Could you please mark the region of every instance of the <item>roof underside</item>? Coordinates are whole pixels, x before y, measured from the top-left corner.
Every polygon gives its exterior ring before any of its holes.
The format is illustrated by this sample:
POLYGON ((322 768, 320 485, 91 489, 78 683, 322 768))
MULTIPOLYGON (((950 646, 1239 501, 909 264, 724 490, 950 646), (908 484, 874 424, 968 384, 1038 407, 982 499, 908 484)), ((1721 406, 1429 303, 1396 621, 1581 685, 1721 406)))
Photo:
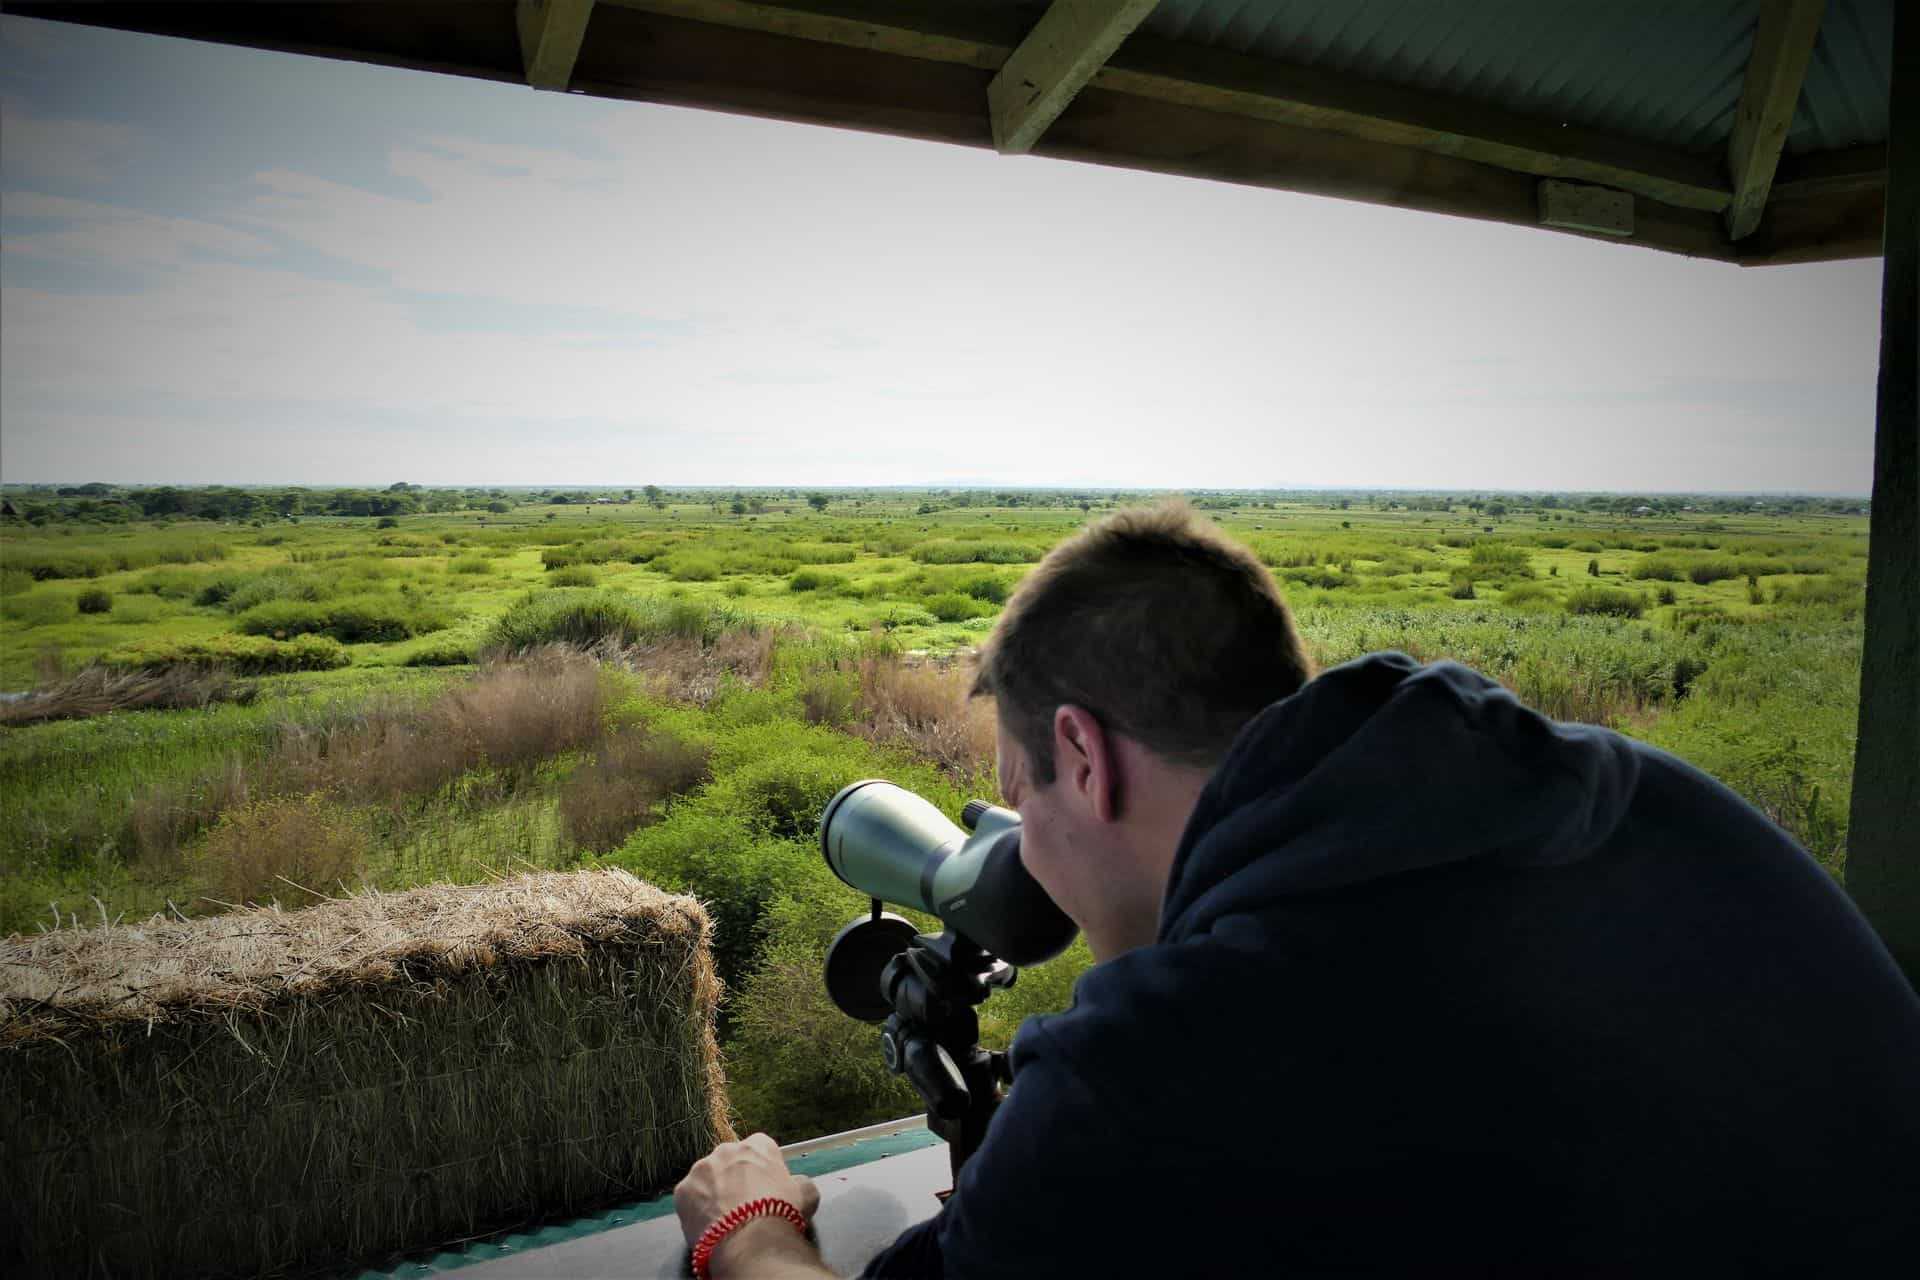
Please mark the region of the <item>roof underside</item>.
POLYGON ((1893 0, 1159 0, 931 0, 478 0, 342 4, 152 0, 147 3, 7 3, 7 12, 516 82, 613 98, 674 103, 1278 188, 1553 229, 1752 265, 1877 254, 1884 211, 1893 0), (1550 212, 1543 179, 1579 213, 1550 212))

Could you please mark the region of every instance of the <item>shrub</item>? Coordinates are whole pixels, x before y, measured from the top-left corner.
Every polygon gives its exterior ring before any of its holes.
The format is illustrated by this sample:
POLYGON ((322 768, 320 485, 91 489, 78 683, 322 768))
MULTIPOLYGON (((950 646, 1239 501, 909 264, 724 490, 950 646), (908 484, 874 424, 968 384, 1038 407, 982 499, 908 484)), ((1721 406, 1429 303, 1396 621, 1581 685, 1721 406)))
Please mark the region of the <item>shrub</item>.
POLYGON ((1857 580, 1838 578, 1817 578, 1785 584, 1774 587, 1772 598, 1775 604, 1793 607, 1815 607, 1837 609, 1849 617, 1857 615, 1864 603, 1864 584, 1857 580))
POLYGON ((789 590, 798 593, 837 588, 844 585, 846 581, 842 576, 813 569, 801 569, 794 572, 788 579, 789 590))
POLYGON ((1662 606, 1671 606, 1677 604, 1677 595, 1674 588, 1670 585, 1662 585, 1657 592, 1657 603, 1662 606))
POLYGON ((1516 544, 1487 540, 1475 541, 1469 552, 1468 565, 1477 577, 1532 577, 1530 556, 1524 547, 1516 544))
POLYGON ((430 643, 409 653, 404 660, 404 665, 410 667, 437 667, 469 664, 476 659, 469 644, 457 639, 447 638, 430 643))
POLYGON ((488 634, 484 647, 514 653, 551 643, 584 649, 606 641, 626 648, 675 636, 709 645, 728 633, 760 631, 759 622, 728 607, 684 600, 660 601, 611 590, 588 592, 575 589, 555 589, 529 594, 504 613, 488 634))
POLYGON ((256 574, 227 579, 224 597, 220 602, 229 612, 240 613, 260 604, 278 600, 320 601, 332 593, 332 584, 289 569, 275 569, 256 574))
POLYGON ((931 564, 991 563, 998 564, 1028 563, 1039 560, 1043 553, 1040 548, 1027 544, 1008 541, 967 541, 940 539, 919 544, 912 549, 911 556, 915 561, 931 564))
POLYGON ((449 562, 449 572, 459 574, 485 574, 491 571, 491 564, 486 558, 476 555, 458 557, 449 562))
POLYGON ((1587 568, 1588 575, 1594 577, 1599 577, 1601 572, 1598 559, 1590 559, 1587 568))
POLYGON ((217 899, 232 904, 283 902, 289 905, 307 905, 316 895, 337 893, 357 877, 361 856, 372 835, 363 817, 319 793, 290 798, 251 801, 225 813, 213 827, 193 861, 217 899))
POLYGON ((178 665, 227 668, 240 675, 260 675, 337 669, 349 665, 351 659, 345 647, 333 639, 317 635, 305 635, 283 641, 270 638, 226 635, 200 640, 148 642, 126 647, 102 656, 102 664, 123 669, 156 670, 178 665))
POLYGON ((382 516, 377 519, 375 527, 378 529, 387 529, 396 528, 400 525, 397 518, 390 516, 382 516))
POLYGON ((1720 560, 1694 562, 1687 570, 1687 578, 1695 584, 1704 585, 1738 576, 1740 572, 1732 562, 1720 560))
POLYGON ((741 985, 732 1010, 735 1033, 726 1050, 729 1096, 747 1129, 772 1133, 782 1142, 855 1128, 910 1113, 925 1106, 904 1078, 886 1069, 873 1028, 843 1014, 828 997, 820 975, 821 957, 834 932, 853 917, 843 902, 809 902, 782 896, 770 906, 765 918, 766 946, 741 985))
POLYGON ((24 569, 9 565, 0 565, 0 596, 23 594, 31 589, 35 580, 32 574, 24 569))
POLYGON ((1474 579, 1468 574, 1461 572, 1453 575, 1448 592, 1449 597, 1456 600, 1473 600, 1477 598, 1474 579))
POLYGON ((77 611, 83 614, 102 614, 111 612, 113 605, 113 596, 111 592, 101 588, 89 588, 81 591, 76 598, 77 611))
POLYGON ((1011 591, 1011 586, 1001 578, 989 575, 975 575, 966 578, 957 584, 957 590, 976 599, 997 605, 1005 603, 1011 591))
POLYGON ((1629 576, 1637 580, 1653 580, 1675 582, 1683 580, 1686 576, 1686 566, 1676 559, 1660 556, 1648 556, 1633 566, 1629 576))
POLYGON ((669 735, 635 728, 605 738, 595 747, 593 760, 576 768, 560 791, 559 811, 563 829, 576 847, 600 854, 615 849, 634 831, 658 819, 658 807, 670 797, 697 787, 710 779, 710 748, 669 735))
POLYGON ((1578 615, 1600 615, 1639 619, 1647 606, 1644 597, 1636 593, 1609 587, 1587 586, 1575 590, 1568 596, 1565 607, 1568 613, 1578 615))
POLYGON ((1520 582, 1506 589, 1499 597, 1499 602, 1503 607, 1529 609, 1550 608, 1557 607, 1557 600, 1552 590, 1544 585, 1536 582, 1520 582))
POLYGON ((344 643, 387 643, 446 628, 449 620, 433 611, 382 596, 362 596, 324 603, 290 600, 279 600, 256 606, 241 615, 236 625, 242 634, 281 638, 309 634, 326 634, 344 643))
POLYGON ((957 622, 993 613, 992 608, 972 595, 960 593, 947 593, 926 599, 924 606, 934 617, 943 622, 957 622))
POLYGON ((576 565, 550 571, 546 580, 549 586, 558 587, 577 587, 592 588, 599 584, 598 576, 593 569, 584 565, 576 565))

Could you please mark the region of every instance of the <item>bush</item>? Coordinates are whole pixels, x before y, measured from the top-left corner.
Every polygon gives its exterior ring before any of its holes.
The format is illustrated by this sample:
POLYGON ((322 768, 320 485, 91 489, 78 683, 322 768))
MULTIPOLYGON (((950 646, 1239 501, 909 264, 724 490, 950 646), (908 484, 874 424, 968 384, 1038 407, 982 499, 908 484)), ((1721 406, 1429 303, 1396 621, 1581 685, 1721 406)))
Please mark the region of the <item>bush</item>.
POLYGON ((279 600, 256 606, 241 615, 236 625, 242 634, 283 638, 308 634, 326 634, 344 643, 388 643, 446 628, 448 620, 435 612, 382 596, 362 596, 324 603, 290 600, 279 600))
POLYGON ((111 592, 101 588, 89 588, 81 591, 76 598, 77 611, 83 614, 102 614, 111 612, 113 607, 113 596, 111 592))
POLYGON ((1039 548, 1028 544, 1005 541, 966 541, 941 539, 922 543, 912 549, 911 556, 915 561, 931 564, 991 563, 998 564, 1028 563, 1039 560, 1044 552, 1039 548))
POLYGON ((293 798, 249 802, 222 815, 193 860, 218 900, 237 905, 283 902, 289 905, 309 905, 317 894, 331 895, 350 887, 357 878, 362 852, 372 840, 367 823, 357 814, 319 793, 293 798))
POLYGON ((491 571, 490 561, 480 556, 462 556, 451 560, 448 567, 450 572, 458 574, 485 574, 491 571))
POLYGON ((547 585, 555 587, 578 587, 591 588, 599 585, 599 577, 593 569, 584 565, 578 565, 552 570, 547 577, 547 585))
POLYGON ((993 613, 992 608, 970 594, 948 593, 928 598, 923 605, 934 617, 943 622, 956 622, 993 613))
POLYGON ((390 516, 382 516, 377 519, 375 527, 378 529, 390 529, 399 527, 399 522, 397 518, 390 516))
POLYGON ((1732 562, 1721 560, 1695 562, 1688 568, 1687 576, 1690 581, 1698 585, 1702 585, 1739 576, 1739 570, 1732 562))
POLYGON ((465 665, 473 662, 475 658, 470 645, 457 639, 448 638, 434 642, 413 651, 405 657, 403 664, 408 667, 435 667, 465 665))
POLYGON ((14 595, 23 594, 31 589, 35 580, 29 571, 9 565, 0 565, 0 595, 14 595))
POLYGON ((563 829, 576 847, 601 854, 616 848, 636 830, 659 819, 658 807, 671 797, 701 785, 710 778, 710 749, 705 745, 642 729, 628 729, 598 743, 592 760, 577 768, 560 791, 559 811, 563 829))
POLYGON ((1531 557, 1524 547, 1516 544, 1487 540, 1474 542, 1469 552, 1468 565, 1477 577, 1532 577, 1531 557))
POLYGON ((994 605, 1004 604, 1011 592, 1011 586, 1001 578, 989 575, 973 575, 959 582, 956 589, 965 594, 994 605))
POLYGON ((792 574, 788 580, 789 590, 796 593, 838 588, 845 585, 846 579, 836 574, 822 572, 814 569, 800 569, 792 574))
POLYGON ((855 915, 844 902, 809 902, 786 896, 772 903, 765 917, 766 942, 761 956, 741 986, 732 1011, 735 1033, 726 1050, 729 1095, 746 1130, 765 1131, 785 1142, 862 1127, 922 1109, 924 1104, 904 1077, 886 1070, 874 1029, 845 1015, 828 998, 821 977, 821 958, 832 934, 855 915))
POLYGON ((1631 568, 1630 577, 1637 580, 1653 580, 1675 582, 1683 580, 1687 573, 1686 566, 1676 559, 1662 556, 1647 556, 1631 568))
POLYGON ((1527 609, 1555 608, 1558 603, 1553 591, 1544 585, 1536 582, 1520 582, 1506 589, 1499 597, 1499 602, 1503 607, 1527 609))
POLYGON ((349 665, 352 658, 340 643, 326 636, 305 635, 284 641, 267 638, 228 635, 201 640, 149 642, 125 647, 103 656, 102 664, 123 669, 157 670, 178 665, 222 667, 242 675, 260 675, 337 669, 349 665))
POLYGON ((529 594, 499 617, 482 647, 514 653, 553 643, 584 649, 605 641, 626 647, 675 636, 708 644, 732 632, 758 632, 759 622, 728 607, 692 601, 661 601, 612 590, 593 592, 560 588, 529 594))
POLYGON ((1645 598, 1636 593, 1609 587, 1590 586, 1577 589, 1568 596, 1565 607, 1568 613, 1576 615, 1599 615, 1630 618, 1641 618, 1646 606, 1645 598))

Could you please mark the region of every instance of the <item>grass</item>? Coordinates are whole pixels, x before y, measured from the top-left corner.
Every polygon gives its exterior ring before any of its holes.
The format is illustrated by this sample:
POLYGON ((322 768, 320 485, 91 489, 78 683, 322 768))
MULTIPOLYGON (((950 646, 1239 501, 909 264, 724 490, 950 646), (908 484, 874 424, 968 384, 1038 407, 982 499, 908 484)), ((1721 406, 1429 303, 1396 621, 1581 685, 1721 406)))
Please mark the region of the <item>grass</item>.
MULTIPOLYGON (((312 518, 286 527, 0 528, 0 690, 58 695, 7 704, 15 721, 64 702, 77 717, 0 729, 0 930, 174 910, 195 916, 241 900, 300 901, 321 885, 471 883, 517 870, 613 864, 712 904, 729 991, 727 1056, 744 1122, 792 1137, 896 1114, 911 1102, 878 1066, 869 1031, 822 1011, 817 965, 824 940, 862 905, 822 867, 811 837, 820 804, 848 780, 888 775, 952 810, 975 793, 993 799, 991 710, 964 697, 966 652, 981 641, 1033 560, 1089 518, 1076 508, 943 507, 939 495, 904 494, 820 516, 795 508, 732 518, 701 507, 559 508, 403 518, 398 528, 312 518), (96 658, 93 680, 177 681, 179 709, 136 710, 70 681, 96 658), (202 685, 252 689, 250 703, 199 697, 202 685), (83 612, 86 590, 107 594, 109 611, 83 612)), ((1306 500, 1220 511, 1221 524, 1273 567, 1321 664, 1384 649, 1468 662, 1555 717, 1613 725, 1700 765, 1770 814, 1836 872, 1844 863, 1866 545, 1860 517, 1622 517, 1352 509, 1306 500)), ((1060 1004, 1086 957, 1072 954, 987 1005, 987 1036, 1009 1035, 1021 1011, 1060 1004)))

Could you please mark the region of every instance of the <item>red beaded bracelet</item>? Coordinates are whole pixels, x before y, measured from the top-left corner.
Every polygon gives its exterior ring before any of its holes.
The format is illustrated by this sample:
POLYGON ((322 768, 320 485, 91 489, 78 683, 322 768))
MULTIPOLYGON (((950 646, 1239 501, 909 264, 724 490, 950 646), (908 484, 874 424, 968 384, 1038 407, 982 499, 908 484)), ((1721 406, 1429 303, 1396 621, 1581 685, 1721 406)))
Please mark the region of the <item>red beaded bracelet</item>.
POLYGON ((714 1250, 729 1233, 754 1218, 772 1216, 783 1217, 803 1236, 807 1229, 807 1220, 793 1204, 776 1197, 763 1197, 738 1206, 714 1222, 705 1230, 692 1251, 692 1269, 696 1280, 710 1280, 709 1264, 714 1250))

